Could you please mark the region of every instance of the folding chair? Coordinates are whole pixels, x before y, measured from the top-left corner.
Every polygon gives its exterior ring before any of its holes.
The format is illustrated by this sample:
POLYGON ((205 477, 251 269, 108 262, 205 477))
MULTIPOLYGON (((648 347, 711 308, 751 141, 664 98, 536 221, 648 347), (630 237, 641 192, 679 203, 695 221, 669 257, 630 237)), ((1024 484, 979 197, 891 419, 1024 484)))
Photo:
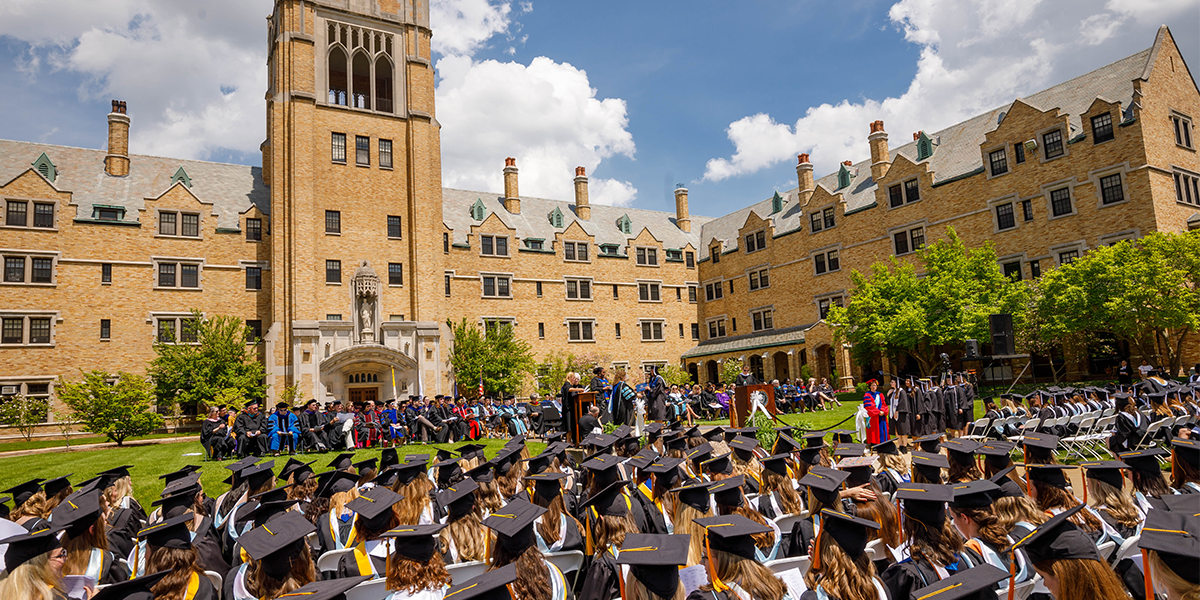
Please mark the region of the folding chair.
POLYGON ((338 550, 330 550, 321 555, 317 562, 317 568, 320 573, 332 573, 337 571, 339 561, 342 555, 352 555, 354 548, 346 548, 338 550))
POLYGON ((975 439, 973 440, 987 439, 987 428, 991 419, 984 417, 973 422, 968 428, 968 434, 961 436, 961 439, 975 439))
POLYGON ((452 576, 452 585, 458 584, 473 578, 484 573, 490 565, 487 561, 471 561, 473 562, 458 563, 446 566, 446 570, 452 576))

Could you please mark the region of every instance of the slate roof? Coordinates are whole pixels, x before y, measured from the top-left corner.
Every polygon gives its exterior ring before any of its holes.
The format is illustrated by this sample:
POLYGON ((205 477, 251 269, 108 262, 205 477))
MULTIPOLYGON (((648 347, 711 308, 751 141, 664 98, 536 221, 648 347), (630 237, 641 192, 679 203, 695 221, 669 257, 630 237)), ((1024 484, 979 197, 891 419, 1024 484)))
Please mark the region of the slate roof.
POLYGON ((703 342, 682 354, 680 358, 692 358, 726 353, 759 349, 805 342, 805 333, 814 327, 816 323, 809 324, 737 336, 711 339, 703 342))
POLYGON ((710 221, 709 217, 691 216, 693 233, 684 232, 677 227, 675 212, 668 212, 591 204, 591 218, 587 220, 577 219, 574 202, 521 196, 521 213, 511 214, 503 205, 500 194, 443 188, 443 222, 454 231, 454 243, 467 243, 471 226, 483 223, 472 218, 471 209, 478 199, 486 207, 485 220, 494 213, 508 227, 516 230, 518 238, 547 240, 547 249, 557 233, 564 231, 575 221, 590 235, 594 236, 596 245, 615 244, 621 246, 621 253, 625 252, 625 246, 645 228, 668 249, 680 249, 690 244, 695 248, 699 248, 699 231, 702 225, 710 221), (625 234, 618 228, 617 221, 626 214, 632 222, 631 234, 625 234), (554 228, 549 217, 556 207, 563 214, 563 228, 554 228))
POLYGON ((212 212, 218 216, 218 228, 239 228, 239 215, 255 204, 266 214, 270 209, 269 189, 261 183, 261 171, 259 167, 137 155, 130 155, 130 174, 126 177, 113 177, 106 174, 103 166, 107 151, 16 141, 0 140, 0 185, 6 185, 30 168, 44 151, 56 167, 57 177, 53 185, 57 190, 72 193, 72 202, 78 206, 75 218, 91 219, 94 205, 121 206, 126 208, 125 222, 135 222, 138 218, 138 210, 145 208, 145 198, 157 198, 170 189, 173 176, 182 166, 192 182, 191 192, 202 202, 212 204, 212 212))
MULTIPOLYGON (((1071 131, 1068 139, 1082 131, 1080 116, 1099 97, 1111 102, 1120 102, 1126 110, 1131 104, 1133 93, 1132 81, 1143 76, 1153 51, 1152 47, 1093 71, 1021 99, 1025 103, 1045 112, 1055 108, 1068 115, 1071 131)), ((979 146, 985 141, 985 134, 996 129, 1000 115, 1012 106, 1012 102, 937 132, 926 132, 935 142, 933 155, 925 160, 933 171, 935 184, 983 168, 979 146)), ((770 215, 772 206, 770 198, 708 222, 701 229, 700 257, 707 258, 714 239, 723 241, 723 252, 738 249, 738 232, 752 210, 762 218, 773 217, 776 236, 806 226, 806 219, 798 204, 799 187, 780 193, 785 201, 783 210, 777 215, 770 215)), ((857 172, 849 187, 842 190, 846 213, 869 208, 875 201, 875 186, 870 169, 871 161, 869 157, 849 167, 857 172)), ((889 148, 892 159, 902 155, 917 163, 916 141, 889 148)), ((837 171, 817 179, 815 183, 832 193, 837 193, 837 171)))

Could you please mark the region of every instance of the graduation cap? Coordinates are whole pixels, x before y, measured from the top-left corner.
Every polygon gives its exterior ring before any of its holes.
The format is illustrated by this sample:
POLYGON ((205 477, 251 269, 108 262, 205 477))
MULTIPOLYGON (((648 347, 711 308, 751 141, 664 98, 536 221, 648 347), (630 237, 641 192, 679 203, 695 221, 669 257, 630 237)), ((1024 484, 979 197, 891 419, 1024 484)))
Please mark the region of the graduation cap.
POLYGON ((279 599, 318 600, 345 600, 346 592, 363 582, 369 580, 372 576, 356 576, 320 581, 315 581, 299 588, 290 593, 280 595, 279 599))
POLYGON ((618 517, 626 515, 631 507, 624 493, 628 480, 618 480, 608 485, 598 492, 579 508, 581 515, 587 508, 591 507, 597 515, 618 517))
POLYGON ((770 456, 760 459, 760 462, 765 470, 771 471, 785 477, 789 476, 787 461, 789 454, 784 453, 770 456))
MULTIPOLYGON (((486 446, 479 444, 472 444, 468 443, 458 447, 457 451, 463 460, 468 460, 476 458, 483 460, 485 458, 484 451, 486 446)), ((547 436, 546 441, 552 441, 549 436, 547 436)), ((557 436, 562 437, 561 433, 557 436)))
POLYGON ((856 560, 862 555, 871 536, 873 531, 881 529, 881 525, 874 521, 852 516, 826 508, 820 512, 822 517, 821 524, 822 531, 827 532, 841 548, 852 560, 856 560))
POLYGON ((519 448, 524 446, 526 442, 526 435, 522 434, 513 437, 507 442, 506 442, 504 447, 509 448, 519 448))
POLYGON ((1177 575, 1193 585, 1200 584, 1200 572, 1197 568, 1197 557, 1200 557, 1200 518, 1184 513, 1171 511, 1151 510, 1147 514, 1138 544, 1140 549, 1156 551, 1160 559, 1177 575))
POLYGON ((523 480, 534 482, 534 492, 543 498, 552 499, 561 493, 562 485, 561 480, 567 478, 567 474, 560 472, 543 472, 543 473, 527 476, 523 480))
POLYGON ((595 434, 591 436, 592 439, 586 445, 592 446, 598 450, 606 450, 611 448, 618 440, 616 436, 604 434, 595 434))
POLYGON ((768 526, 759 524, 742 515, 735 514, 725 516, 697 519, 693 521, 704 527, 709 545, 712 549, 728 553, 751 560, 756 560, 756 550, 754 542, 751 536, 772 531, 768 526))
POLYGON ((391 515, 391 510, 394 505, 403 499, 402 495, 396 493, 385 487, 375 486, 365 491, 357 498, 347 503, 346 508, 353 511, 372 524, 387 526, 386 522, 391 515))
POLYGON ((938 447, 947 449, 950 458, 960 465, 965 467, 969 467, 975 465, 974 454, 983 444, 973 440, 953 439, 941 443, 938 447))
POLYGON ((1178 494, 1176 495, 1165 495, 1160 498, 1170 512, 1174 512, 1183 513, 1195 517, 1200 517, 1200 494, 1178 494))
POLYGON ((728 444, 732 451, 737 453, 737 456, 743 460, 748 461, 754 457, 754 450, 759 447, 759 443, 757 439, 739 435, 729 442, 728 444))
POLYGON ((1036 457, 1043 459, 1048 459, 1055 451, 1058 445, 1059 437, 1052 434, 1036 432, 1027 432, 1023 434, 1022 440, 1027 452, 1036 457))
POLYGON ((727 475, 733 473, 733 466, 730 458, 731 452, 713 457, 700 463, 702 468, 706 473, 722 474, 727 475))
POLYGON ((692 426, 684 432, 684 437, 689 438, 702 438, 701 429, 700 431, 699 426, 692 426))
POLYGON ((392 538, 396 540, 393 547, 393 552, 403 557, 419 563, 427 563, 441 545, 436 535, 448 525, 442 524, 420 524, 418 525, 403 525, 382 534, 380 538, 392 538))
POLYGON ((92 600, 152 600, 156 597, 150 589, 169 574, 172 570, 165 570, 159 572, 112 584, 98 591, 92 596, 92 600))
POLYGON ((778 433, 784 433, 789 435, 798 428, 797 426, 784 424, 784 426, 779 427, 775 427, 772 429, 778 433))
POLYGON ((857 443, 842 443, 837 446, 833 453, 833 456, 838 457, 862 457, 866 452, 866 445, 857 443))
POLYGON ((1012 478, 1008 476, 1015 468, 1015 466, 1009 466, 991 477, 989 481, 997 485, 997 489, 992 493, 993 501, 1003 498, 1010 497, 1022 497, 1025 495, 1021 488, 1012 478))
POLYGON ((280 474, 278 478, 285 481, 288 477, 292 478, 294 484, 299 484, 309 479, 314 473, 311 465, 317 462, 314 460, 307 463, 300 463, 291 467, 286 467, 280 474))
POLYGON ((278 516, 287 512, 299 502, 295 500, 282 499, 263 502, 259 503, 247 517, 247 519, 257 525, 268 524, 278 516))
POLYGON ((162 514, 165 514, 175 507, 189 507, 194 504, 196 496, 201 490, 198 480, 195 481, 181 482, 186 484, 179 486, 173 486, 164 491, 159 499, 152 502, 151 506, 160 506, 162 514))
POLYGON ((617 438, 621 438, 628 437, 632 433, 633 429, 629 425, 625 424, 618 427, 611 432, 611 436, 612 435, 617 438))
POLYGON ((7 549, 4 556, 7 573, 11 573, 19 566, 39 556, 61 547, 58 534, 62 531, 62 527, 56 525, 0 540, 0 544, 7 544, 7 549))
POLYGON ((248 456, 225 466, 226 469, 236 473, 247 467, 255 464, 259 460, 258 457, 252 456, 248 456))
POLYGON ((247 409, 252 407, 257 406, 260 404, 259 400, 255 399, 251 399, 251 400, 244 404, 242 407, 247 409))
POLYGON ((657 454, 652 448, 648 447, 640 451, 632 457, 626 460, 626 464, 641 471, 654 462, 657 457, 657 454))
POLYGON ((64 527, 67 539, 74 538, 86 533, 88 529, 94 526, 101 513, 100 500, 101 491, 93 490, 88 492, 72 494, 62 501, 51 513, 50 520, 57 527, 64 527))
POLYGON ((494 464, 490 461, 482 464, 466 472, 466 477, 478 483, 490 483, 494 478, 494 464))
POLYGON ((42 486, 46 497, 51 498, 55 496, 62 491, 71 487, 71 485, 68 479, 73 473, 72 473, 45 481, 42 486))
POLYGON ((931 585, 912 592, 910 596, 924 600, 994 600, 998 597, 994 589, 996 584, 1008 578, 1010 573, 989 564, 984 563, 974 567, 956 572, 953 576, 943 579, 931 585))
POLYGON ((537 542, 534 537, 533 524, 536 518, 547 512, 546 508, 540 507, 519 498, 510 502, 483 520, 483 525, 497 532, 497 544, 509 554, 515 556, 520 554, 537 542))
POLYGON ((609 454, 598 454, 583 462, 581 466, 587 470, 599 473, 607 471, 615 468, 621 464, 621 459, 609 454))
POLYGON ((354 453, 341 453, 332 460, 327 466, 327 467, 339 470, 348 469, 353 466, 354 453))
POLYGON ((1200 469, 1200 442, 1195 440, 1180 438, 1172 438, 1172 444, 1176 456, 1184 460, 1194 468, 1200 469))
POLYGON ((462 460, 459 456, 435 463, 433 466, 438 469, 437 476, 437 481, 440 487, 444 487, 463 477, 463 470, 459 464, 462 460))
POLYGON ((1053 517, 1015 543, 1013 549, 1024 549, 1031 562, 1068 559, 1103 561, 1093 540, 1085 533, 1077 528, 1069 519, 1086 506, 1080 504, 1053 517))
POLYGON ((826 433, 834 435, 833 440, 841 444, 846 443, 852 443, 855 432, 853 430, 843 429, 828 430, 826 433))
POLYGON ((446 590, 442 600, 511 600, 512 596, 507 586, 517 580, 517 563, 511 563, 503 567, 489 571, 461 583, 454 585, 446 590))
POLYGON ((941 433, 935 433, 929 435, 923 436, 915 439, 914 442, 920 447, 923 452, 932 453, 936 453, 941 439, 944 435, 941 433))
POLYGON ((457 454, 447 449, 442 449, 438 448, 436 454, 436 462, 443 462, 448 461, 458 455, 457 454))
POLYGON ((130 475, 129 469, 133 468, 135 465, 123 465, 99 472, 98 475, 106 476, 110 478, 114 481, 130 475))
POLYGON ((336 493, 347 492, 357 487, 358 476, 342 470, 338 470, 321 475, 327 478, 319 488, 316 493, 316 497, 330 497, 336 493))
POLYGON ((837 501, 839 492, 843 483, 849 476, 847 472, 814 465, 798 483, 807 487, 816 499, 824 504, 832 505, 837 501))
POLYGON ((799 451, 800 460, 812 466, 818 465, 821 457, 821 453, 825 446, 820 446, 818 447, 807 447, 799 451))
POLYGON ((941 473, 941 469, 950 467, 947 457, 941 454, 911 451, 912 468, 919 470, 926 479, 934 481, 940 481, 941 473))
POLYGON ((813 431, 804 434, 800 437, 805 441, 805 447, 817 447, 825 445, 825 431, 813 431))
POLYGON ((377 470, 376 466, 378 458, 370 458, 365 460, 355 463, 353 465, 360 475, 366 470, 377 470))
POLYGON ((1079 466, 1083 468, 1087 477, 1101 481, 1117 489, 1118 491, 1122 489, 1124 481, 1122 470, 1129 468, 1129 465, 1120 461, 1093 461, 1081 463, 1079 466))
POLYGON ((663 535, 630 533, 626 535, 625 539, 616 561, 620 565, 630 565, 630 574, 659 598, 673 598, 680 584, 679 568, 687 563, 690 539, 689 535, 663 535))
POLYGON ((551 462, 555 455, 544 452, 525 460, 527 473, 534 474, 542 473, 549 468, 551 462))
POLYGON ((709 443, 705 442, 689 450, 685 454, 686 458, 698 464, 702 463, 710 457, 713 451, 713 447, 709 443))
POLYGON ((238 541, 246 552, 253 560, 262 561, 282 551, 290 550, 293 545, 304 540, 305 536, 317 530, 300 512, 292 511, 279 516, 269 523, 259 525, 240 536, 238 541))
POLYGON ((240 477, 246 481, 250 489, 256 489, 271 481, 274 477, 273 470, 274 461, 269 461, 256 465, 243 469, 240 473, 240 477))
POLYGON ((1157 447, 1148 449, 1130 452, 1119 453, 1117 456, 1134 470, 1138 471, 1144 474, 1157 475, 1161 474, 1162 470, 1157 458, 1159 456, 1165 456, 1169 454, 1164 448, 1157 447))
POLYGON ((878 460, 878 456, 855 456, 842 460, 837 466, 838 469, 850 474, 845 483, 849 487, 855 487, 867 484, 872 480, 872 476, 874 472, 874 465, 878 460))
POLYGON ((903 511, 912 518, 939 529, 945 521, 945 511, 946 503, 952 501, 954 496, 951 486, 931 484, 902 483, 893 496, 893 500, 904 500, 903 511))
POLYGON ((1004 440, 992 440, 983 444, 976 450, 976 454, 984 455, 984 461, 994 468, 1002 469, 1008 466, 1012 463, 1010 454, 1017 444, 1004 440))
POLYGON ((143 529, 137 533, 137 539, 145 539, 150 546, 162 547, 178 549, 187 549, 192 547, 191 533, 187 526, 194 518, 194 513, 187 512, 178 516, 170 518, 143 529))
POLYGON ((261 503, 283 500, 287 500, 288 486, 279 486, 249 497, 249 499, 261 503))
POLYGON ((701 434, 703 437, 710 442, 722 441, 725 431, 726 430, 719 426, 717 426, 701 434))
POLYGON ((649 463, 645 469, 647 473, 652 473, 656 475, 667 475, 677 471, 680 465, 684 462, 682 458, 673 458, 669 456, 662 456, 649 463))
POLYGON ((380 471, 386 470, 389 466, 399 464, 400 462, 398 453, 396 448, 383 448, 380 458, 379 467, 380 471))
POLYGON ((671 450, 675 450, 686 451, 687 447, 687 439, 684 435, 676 434, 671 436, 667 436, 663 438, 666 449, 671 450))
POLYGON ((161 475, 158 478, 164 481, 164 486, 169 486, 176 481, 183 479, 194 473, 198 473, 202 467, 194 465, 188 465, 179 470, 161 475))
POLYGON ((874 445, 870 448, 876 453, 882 455, 899 455, 900 453, 895 441, 896 440, 889 440, 882 443, 874 445))
POLYGON ((711 505, 709 487, 714 484, 697 479, 680 487, 669 490, 676 493, 679 501, 689 506, 702 513, 707 513, 711 505))
POLYGON ((968 508, 982 508, 992 505, 994 501, 994 495, 1000 491, 1000 487, 992 481, 986 479, 951 485, 953 492, 953 498, 948 505, 954 509, 968 508))
POLYGON ((1070 485, 1065 476, 1065 470, 1076 468, 1074 465, 1063 465, 1057 464, 1051 465, 1035 464, 1033 465, 1027 465, 1027 473, 1031 480, 1047 484, 1062 489, 1067 489, 1070 485))
POLYGON ((396 482, 400 485, 406 485, 411 482, 422 474, 426 472, 427 461, 425 458, 413 461, 406 462, 389 467, 396 475, 396 482))
POLYGON ((495 467, 497 474, 503 475, 507 473, 511 468, 520 458, 520 448, 515 447, 505 446, 497 454, 492 461, 495 467))
POLYGON ((28 481, 3 491, 3 493, 12 494, 14 499, 14 505, 18 507, 25 503, 32 496, 42 489, 41 483, 46 480, 38 478, 28 481))
MULTIPOLYGON (((561 431, 560 431, 558 432, 548 433, 543 436, 543 441, 547 443, 551 443, 565 439, 566 433, 561 431)), ((654 429, 656 431, 661 428, 661 424, 651 424, 654 425, 658 425, 658 427, 654 429)), ((647 432, 650 430, 651 426, 649 424, 646 428, 647 432)), ((464 448, 467 446, 459 448, 464 448)), ((480 448, 482 451, 482 446, 480 448)))
POLYGON ((712 484, 709 488, 709 492, 717 504, 735 507, 741 507, 745 505, 745 500, 742 487, 745 483, 745 478, 742 474, 737 476, 727 478, 712 484))

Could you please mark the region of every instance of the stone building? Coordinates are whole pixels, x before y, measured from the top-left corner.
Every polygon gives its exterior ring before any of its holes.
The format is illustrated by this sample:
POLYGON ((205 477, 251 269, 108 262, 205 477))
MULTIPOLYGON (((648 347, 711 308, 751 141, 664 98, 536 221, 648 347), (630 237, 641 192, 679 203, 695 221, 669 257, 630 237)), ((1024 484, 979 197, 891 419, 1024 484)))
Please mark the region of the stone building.
POLYGON ((87 369, 145 372, 155 339, 185 344, 189 309, 246 319, 255 335, 273 396, 295 384, 304 398, 358 400, 454 390, 448 371, 449 320, 511 324, 539 357, 566 351, 637 372, 652 365, 683 364, 700 381, 710 380, 722 359, 743 357, 766 377, 795 377, 806 363, 818 374, 853 375, 846 348, 835 348, 822 316, 831 303, 845 302, 849 272, 893 255, 902 257, 952 224, 969 243, 995 240, 1006 271, 1029 278, 1102 243, 1200 224, 1200 170, 1190 129, 1200 106, 1194 81, 1165 27, 1144 52, 936 133, 917 133, 911 143, 890 147, 881 121, 870 125, 871 160, 848 161, 838 172, 816 179, 806 155, 799 157, 799 187, 717 219, 689 215, 687 189, 676 189, 674 213, 590 205, 586 171, 575 170, 573 200, 521 196, 517 160, 504 159, 504 191, 443 189, 427 3, 422 0, 277 0, 268 22, 267 129, 260 168, 129 154, 129 130, 137 125, 123 102, 113 102, 106 150, 0 140, 0 251, 5 263, 0 295, 0 395, 54 396, 54 380, 87 369))

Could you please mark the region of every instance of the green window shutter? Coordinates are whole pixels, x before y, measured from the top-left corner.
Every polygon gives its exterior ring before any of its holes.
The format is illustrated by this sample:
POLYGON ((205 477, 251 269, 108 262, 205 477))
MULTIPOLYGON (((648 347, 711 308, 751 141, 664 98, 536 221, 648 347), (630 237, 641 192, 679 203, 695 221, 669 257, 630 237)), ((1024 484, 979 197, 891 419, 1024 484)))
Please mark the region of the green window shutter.
POLYGON ((617 226, 621 232, 627 235, 632 235, 632 223, 630 218, 626 214, 621 216, 617 222, 617 226))
POLYGON ((776 190, 772 199, 772 214, 777 213, 782 211, 783 205, 783 199, 776 190))
POLYGON ((55 165, 50 160, 47 154, 43 152, 32 164, 33 168, 40 174, 52 183, 54 183, 56 179, 57 173, 55 165))
POLYGON ((180 167, 172 177, 171 182, 172 186, 181 181, 188 188, 192 187, 192 181, 185 171, 184 167, 180 167))
POLYGON ((476 203, 471 207, 470 212, 473 220, 478 221, 483 221, 486 214, 486 209, 481 199, 477 198, 476 203))
POLYGON ((562 212, 559 207, 555 207, 555 209, 551 212, 549 216, 549 220, 553 227, 561 229, 563 228, 564 216, 562 212))

